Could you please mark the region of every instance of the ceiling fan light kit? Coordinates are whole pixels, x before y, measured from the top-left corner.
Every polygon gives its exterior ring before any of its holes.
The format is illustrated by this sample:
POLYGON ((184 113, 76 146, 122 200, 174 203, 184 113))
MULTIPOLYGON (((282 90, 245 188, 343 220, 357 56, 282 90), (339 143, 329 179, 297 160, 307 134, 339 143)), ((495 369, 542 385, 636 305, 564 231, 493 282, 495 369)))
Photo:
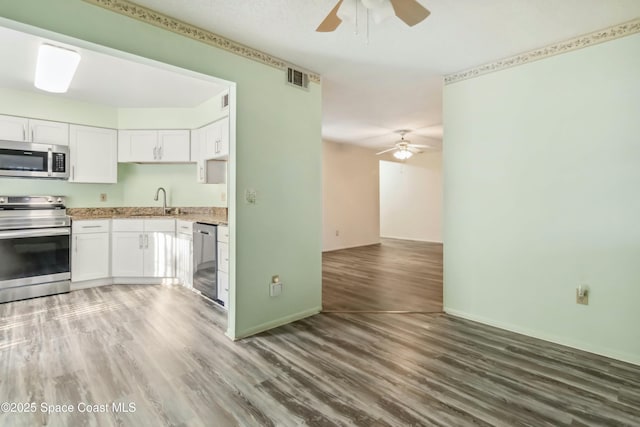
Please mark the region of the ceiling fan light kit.
POLYGON ((397 159, 402 160, 406 160, 412 157, 413 153, 410 151, 406 149, 401 149, 393 153, 393 156, 397 159))
POLYGON ((401 135, 401 140, 396 142, 392 148, 386 149, 380 152, 376 153, 376 155, 380 155, 389 152, 394 151, 393 156, 397 159, 402 160, 406 160, 410 158, 415 154, 423 153, 420 149, 425 148, 430 148, 430 146, 426 145, 413 144, 409 141, 404 139, 405 134, 409 132, 408 130, 395 131, 401 135))
POLYGON ((356 27, 356 35, 358 28, 358 5, 361 4, 367 12, 367 29, 370 14, 375 23, 379 24, 389 17, 395 15, 409 26, 413 26, 421 22, 429 16, 430 12, 425 8, 416 0, 339 0, 334 7, 316 30, 318 32, 329 32, 333 31, 344 21, 355 23, 356 27))

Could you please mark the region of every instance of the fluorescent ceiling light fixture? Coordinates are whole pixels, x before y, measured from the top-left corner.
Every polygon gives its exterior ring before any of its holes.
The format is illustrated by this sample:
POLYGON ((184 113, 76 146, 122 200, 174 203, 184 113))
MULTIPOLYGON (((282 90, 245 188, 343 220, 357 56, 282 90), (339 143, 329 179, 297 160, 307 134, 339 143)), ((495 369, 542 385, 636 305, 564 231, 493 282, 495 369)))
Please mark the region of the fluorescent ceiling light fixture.
POLYGON ((398 159, 401 160, 405 160, 410 158, 413 154, 411 151, 405 149, 401 149, 393 153, 393 156, 398 159))
POLYGON ((44 44, 39 47, 34 84, 36 88, 49 92, 56 93, 65 93, 68 89, 75 73, 81 58, 79 53, 71 50, 47 44, 44 44))

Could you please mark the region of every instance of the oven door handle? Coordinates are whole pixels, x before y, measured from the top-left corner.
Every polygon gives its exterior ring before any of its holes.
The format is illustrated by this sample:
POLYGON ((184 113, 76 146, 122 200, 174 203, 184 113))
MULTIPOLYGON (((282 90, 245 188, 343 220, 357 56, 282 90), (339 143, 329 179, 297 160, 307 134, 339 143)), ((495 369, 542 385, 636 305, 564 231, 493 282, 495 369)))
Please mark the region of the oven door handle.
POLYGON ((66 235, 70 235, 70 228, 48 228, 46 229, 22 230, 18 230, 0 231, 0 239, 24 238, 37 237, 55 236, 66 235))

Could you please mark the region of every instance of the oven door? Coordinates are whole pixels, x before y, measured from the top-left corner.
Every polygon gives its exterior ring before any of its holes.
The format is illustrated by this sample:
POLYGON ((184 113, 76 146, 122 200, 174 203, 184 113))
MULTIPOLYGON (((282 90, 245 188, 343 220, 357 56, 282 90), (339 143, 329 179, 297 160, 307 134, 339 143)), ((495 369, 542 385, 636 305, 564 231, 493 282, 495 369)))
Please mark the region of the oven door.
POLYGON ((56 228, 21 230, 10 230, 0 231, 0 282, 0 289, 59 281, 70 280, 70 228, 56 228))

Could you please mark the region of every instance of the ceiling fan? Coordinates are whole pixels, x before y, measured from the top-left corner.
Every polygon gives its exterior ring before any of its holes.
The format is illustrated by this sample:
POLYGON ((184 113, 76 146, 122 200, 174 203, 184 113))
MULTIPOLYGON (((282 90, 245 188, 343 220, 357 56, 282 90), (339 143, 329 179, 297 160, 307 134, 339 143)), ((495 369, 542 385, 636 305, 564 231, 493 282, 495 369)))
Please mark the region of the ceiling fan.
POLYGON ((402 130, 397 132, 401 135, 401 140, 395 143, 394 147, 379 152, 375 155, 379 155, 396 150, 393 154, 394 157, 400 160, 406 160, 410 158, 413 154, 417 154, 422 152, 421 148, 430 148, 430 146, 426 145, 411 144, 411 142, 404 139, 405 134, 409 132, 406 130, 402 130))
POLYGON ((375 23, 379 23, 386 18, 395 14, 399 18, 411 27, 421 22, 430 15, 430 11, 425 8, 415 0, 339 0, 338 2, 318 27, 316 32, 329 32, 333 31, 340 25, 343 20, 357 20, 357 16, 358 4, 363 5, 367 13, 371 12, 375 23))

